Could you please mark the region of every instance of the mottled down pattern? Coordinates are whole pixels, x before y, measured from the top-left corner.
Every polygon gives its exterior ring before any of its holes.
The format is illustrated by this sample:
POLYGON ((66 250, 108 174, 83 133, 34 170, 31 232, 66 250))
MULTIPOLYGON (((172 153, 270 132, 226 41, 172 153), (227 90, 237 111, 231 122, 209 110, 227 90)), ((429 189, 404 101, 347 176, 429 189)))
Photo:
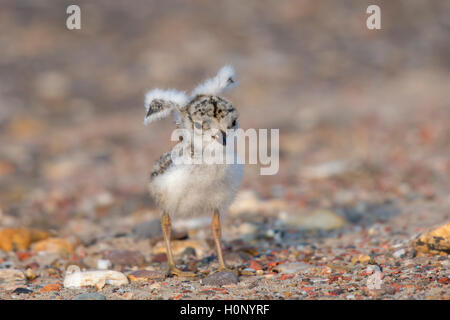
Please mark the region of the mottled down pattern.
POLYGON ((171 153, 170 151, 165 153, 154 163, 153 169, 151 173, 150 180, 159 175, 162 174, 172 165, 171 153))

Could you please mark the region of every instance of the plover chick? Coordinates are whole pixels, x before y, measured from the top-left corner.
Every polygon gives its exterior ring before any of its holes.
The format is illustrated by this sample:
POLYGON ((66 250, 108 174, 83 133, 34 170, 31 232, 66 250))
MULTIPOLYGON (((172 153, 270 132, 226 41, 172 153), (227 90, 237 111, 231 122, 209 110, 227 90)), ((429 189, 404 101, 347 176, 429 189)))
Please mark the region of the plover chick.
POLYGON ((161 224, 168 257, 168 274, 180 276, 195 276, 195 273, 181 271, 175 265, 170 243, 171 229, 171 216, 184 217, 212 214, 212 233, 216 246, 219 265, 219 270, 227 269, 223 256, 221 246, 221 231, 220 214, 224 214, 233 200, 242 178, 242 165, 237 163, 234 151, 226 147, 232 137, 232 133, 238 128, 238 114, 232 104, 220 95, 235 85, 233 67, 226 66, 221 69, 215 77, 208 79, 199 85, 189 94, 176 90, 153 89, 146 94, 145 105, 147 113, 145 117, 144 124, 166 117, 173 112, 178 133, 181 133, 178 144, 173 147, 171 151, 163 154, 155 164, 150 178, 149 189, 150 193, 162 211, 161 224), (226 161, 228 156, 235 161, 226 161))

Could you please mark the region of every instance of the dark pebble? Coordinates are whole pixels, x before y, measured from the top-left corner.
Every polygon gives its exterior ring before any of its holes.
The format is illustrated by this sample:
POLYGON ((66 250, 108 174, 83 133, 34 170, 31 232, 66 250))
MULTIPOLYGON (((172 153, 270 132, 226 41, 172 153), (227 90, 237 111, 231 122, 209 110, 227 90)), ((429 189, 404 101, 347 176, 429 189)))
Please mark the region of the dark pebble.
POLYGON ((33 292, 32 290, 25 288, 20 287, 13 290, 14 295, 15 294, 29 294, 33 292))
POLYGON ((211 286, 220 286, 239 283, 239 281, 238 277, 233 273, 228 271, 221 271, 223 272, 218 272, 210 275, 206 277, 203 281, 203 284, 211 286))

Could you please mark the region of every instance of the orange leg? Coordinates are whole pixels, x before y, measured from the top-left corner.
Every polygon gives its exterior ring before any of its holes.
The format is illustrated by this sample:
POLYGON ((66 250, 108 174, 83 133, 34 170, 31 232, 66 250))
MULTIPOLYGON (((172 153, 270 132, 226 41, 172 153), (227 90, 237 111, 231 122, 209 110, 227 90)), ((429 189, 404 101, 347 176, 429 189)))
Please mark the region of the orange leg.
POLYGON ((223 258, 221 243, 221 230, 220 215, 217 209, 214 213, 211 226, 212 230, 212 234, 214 239, 217 251, 219 264, 219 271, 228 270, 223 258))
POLYGON ((172 229, 170 216, 167 213, 163 213, 161 220, 161 225, 165 243, 167 252, 168 262, 168 275, 170 276, 174 275, 182 277, 193 277, 197 274, 190 272, 185 272, 178 269, 175 264, 170 243, 171 233, 172 229))

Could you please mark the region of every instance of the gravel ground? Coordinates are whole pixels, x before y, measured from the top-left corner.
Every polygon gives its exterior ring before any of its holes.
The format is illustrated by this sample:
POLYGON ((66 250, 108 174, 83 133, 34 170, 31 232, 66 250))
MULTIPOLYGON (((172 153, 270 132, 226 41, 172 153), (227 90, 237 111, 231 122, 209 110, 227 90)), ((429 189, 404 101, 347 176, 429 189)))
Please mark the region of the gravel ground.
POLYGON ((22 2, 3 1, 0 16, 0 272, 0 299, 449 299, 450 141, 448 84, 450 77, 448 36, 449 6, 445 1, 381 2, 383 31, 371 32, 364 28, 366 2, 362 1, 318 1, 276 2, 262 1, 206 3, 134 2, 79 1, 84 19, 81 30, 69 31, 64 27, 66 2, 50 5, 50 1, 22 2), (247 165, 243 184, 223 223, 225 258, 233 272, 216 274, 218 265, 209 227, 211 216, 183 220, 173 217, 175 261, 181 268, 198 271, 196 279, 165 278, 167 262, 161 242, 160 213, 145 189, 153 161, 167 150, 172 124, 168 119, 145 128, 142 124, 144 115, 143 98, 145 91, 154 87, 175 87, 188 90, 229 61, 235 65, 241 85, 228 95, 240 114, 242 128, 280 128, 280 172, 273 176, 260 176, 258 165, 247 165), (123 285, 99 281, 83 288, 64 288, 67 267, 76 265, 82 271, 109 269, 120 273, 97 273, 95 277, 113 277, 123 285), (433 229, 437 233, 418 239, 433 229))

